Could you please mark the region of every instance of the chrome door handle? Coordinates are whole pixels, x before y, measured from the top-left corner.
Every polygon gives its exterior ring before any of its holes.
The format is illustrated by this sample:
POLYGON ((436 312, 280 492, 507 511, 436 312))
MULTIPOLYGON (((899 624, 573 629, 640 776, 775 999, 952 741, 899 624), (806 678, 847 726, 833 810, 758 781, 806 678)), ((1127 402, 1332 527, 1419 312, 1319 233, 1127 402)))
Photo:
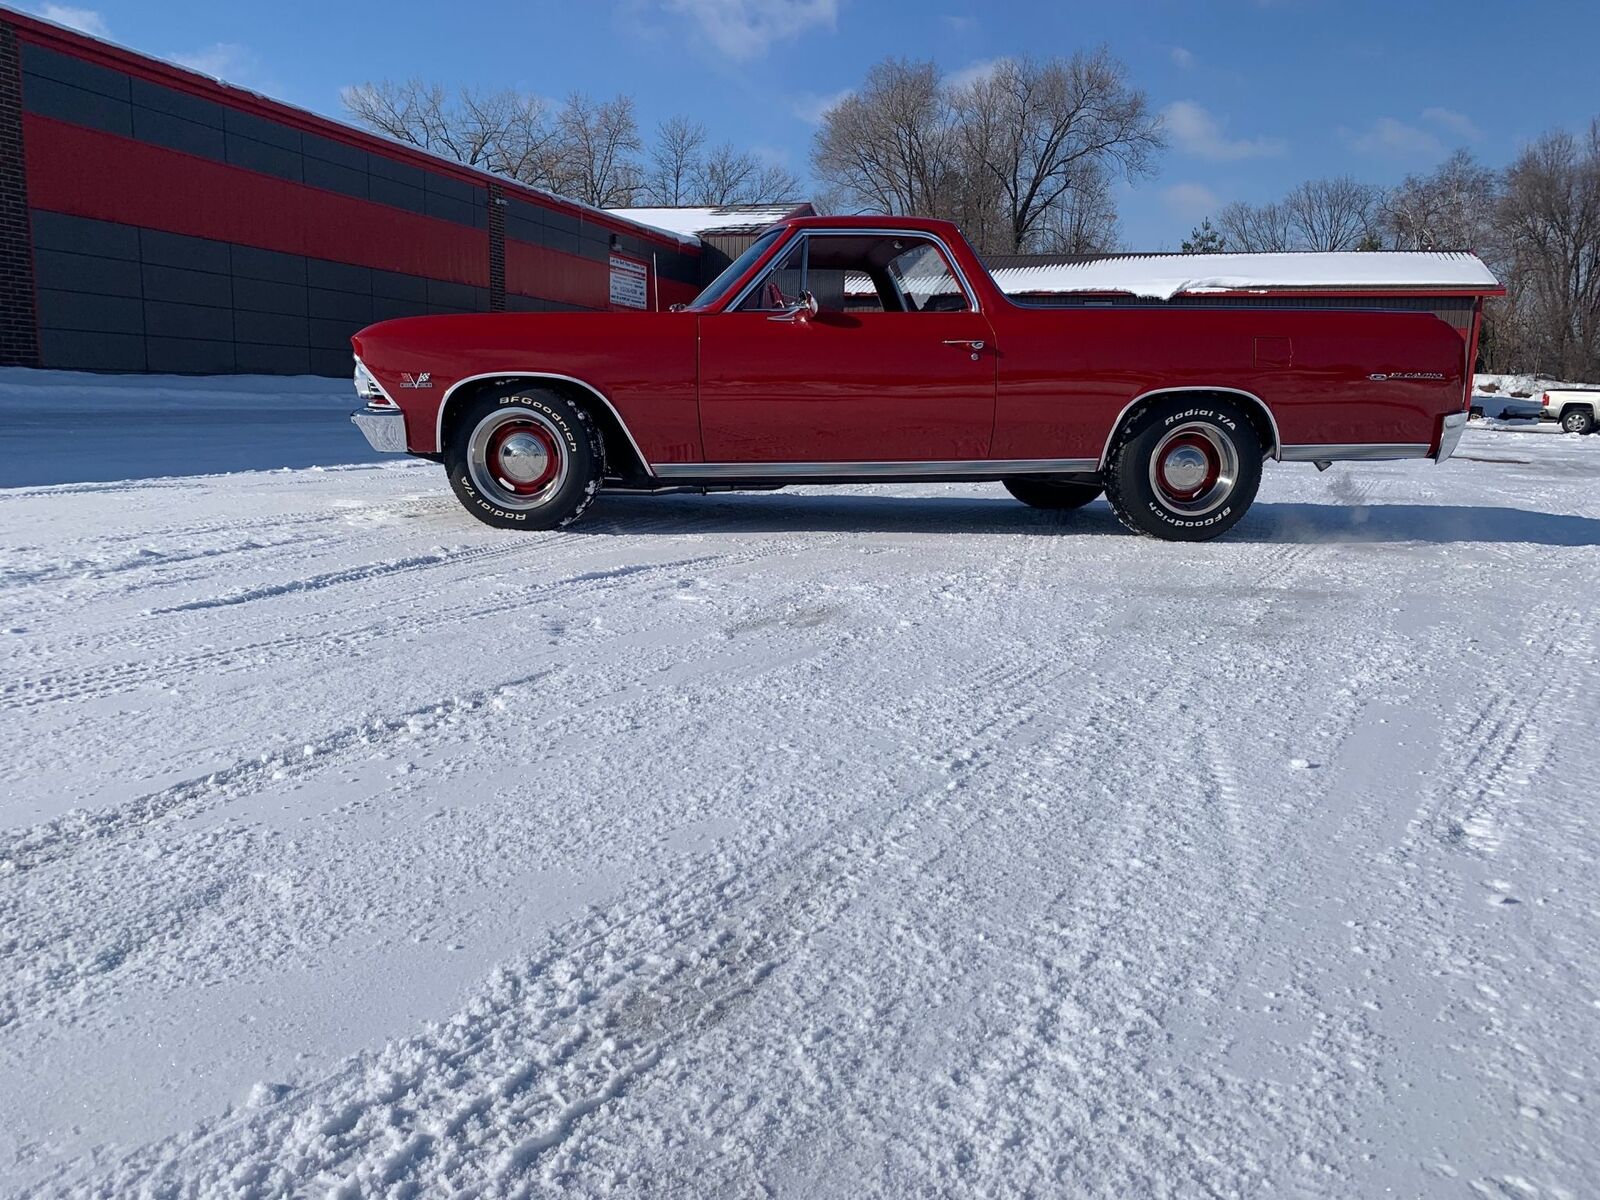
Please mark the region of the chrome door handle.
POLYGON ((943 344, 953 346, 962 346, 974 351, 980 351, 984 349, 985 344, 984 340, 965 339, 945 339, 943 344))

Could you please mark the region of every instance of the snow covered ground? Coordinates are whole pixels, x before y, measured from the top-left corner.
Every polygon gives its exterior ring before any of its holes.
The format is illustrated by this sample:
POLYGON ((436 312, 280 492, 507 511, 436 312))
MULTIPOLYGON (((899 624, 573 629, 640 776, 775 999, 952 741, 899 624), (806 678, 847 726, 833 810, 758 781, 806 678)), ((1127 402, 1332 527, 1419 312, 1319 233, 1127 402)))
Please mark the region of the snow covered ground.
POLYGON ((461 513, 435 467, 416 462, 8 490, 0 508, 0 1191, 30 1195, 916 1195, 1587 1197, 1600 1194, 1600 796, 1594 767, 1600 724, 1600 440, 1472 428, 1454 462, 1269 468, 1260 504, 1228 540, 1186 548, 1126 536, 1102 502, 1064 519, 1022 508, 994 486, 882 486, 701 498, 603 498, 569 533, 500 535, 461 513))
POLYGON ((378 461, 385 457, 372 451, 348 418, 359 404, 348 381, 315 377, 114 375, 0 368, 0 487, 152 477, 378 461))

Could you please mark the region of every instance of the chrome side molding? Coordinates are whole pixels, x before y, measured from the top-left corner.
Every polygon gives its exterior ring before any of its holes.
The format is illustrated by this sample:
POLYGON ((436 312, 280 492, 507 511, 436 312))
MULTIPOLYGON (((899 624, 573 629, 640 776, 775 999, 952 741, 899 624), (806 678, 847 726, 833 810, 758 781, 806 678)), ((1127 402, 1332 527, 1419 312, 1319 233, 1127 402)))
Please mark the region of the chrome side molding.
POLYGON ((1430 445, 1426 443, 1343 443, 1339 444, 1294 444, 1281 446, 1279 461, 1290 462, 1381 461, 1429 457, 1430 445))
POLYGON ((798 462, 767 462, 655 463, 655 474, 661 478, 727 479, 770 479, 832 477, 873 479, 931 475, 994 478, 1010 475, 1094 473, 1099 465, 1094 459, 1031 459, 1011 460, 798 462))

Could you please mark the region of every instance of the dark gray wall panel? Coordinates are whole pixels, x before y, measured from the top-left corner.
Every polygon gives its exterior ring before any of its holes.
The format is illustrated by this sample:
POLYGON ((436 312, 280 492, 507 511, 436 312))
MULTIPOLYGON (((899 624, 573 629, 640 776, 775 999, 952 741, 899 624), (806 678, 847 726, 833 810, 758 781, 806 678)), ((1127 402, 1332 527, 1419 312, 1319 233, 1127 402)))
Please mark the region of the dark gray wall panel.
POLYGON ((303 181, 308 185, 364 199, 369 197, 369 178, 366 172, 306 156, 303 161, 303 181))
POLYGON ((296 182, 303 182, 303 159, 298 150, 289 150, 273 144, 229 133, 226 139, 227 162, 232 165, 296 182))
POLYGON ((119 71, 104 67, 21 40, 19 46, 22 66, 25 73, 40 76, 119 100, 128 101, 130 97, 130 78, 119 71))
POLYGON ((137 297, 66 291, 40 287, 37 291, 37 310, 39 327, 52 329, 122 333, 139 335, 145 333, 142 301, 137 297))
MULTIPOLYGON (((465 285, 435 280, 428 280, 428 302, 430 306, 445 306, 459 308, 473 308, 479 305, 478 289, 465 285)), ((487 299, 485 294, 482 299, 485 308, 487 299)))
POLYGON ((330 377, 349 376, 353 370, 353 351, 347 342, 343 348, 330 350, 314 349, 310 352, 310 373, 330 377))
POLYGON ((301 133, 303 153, 308 157, 357 171, 364 175, 368 173, 368 155, 365 150, 310 133, 301 133))
POLYGON ((372 290, 375 296, 387 297, 411 301, 420 306, 427 301, 427 280, 422 277, 376 269, 372 270, 372 290))
POLYGON ((242 278, 234 278, 233 283, 233 304, 235 308, 246 311, 255 311, 304 316, 307 311, 307 288, 303 285, 242 278))
POLYGON ((365 267, 314 259, 307 259, 307 282, 312 287, 370 295, 372 287, 371 270, 365 267))
MULTIPOLYGON (((234 244, 230 247, 232 272, 238 278, 304 285, 306 279, 306 259, 301 256, 234 244)), ((234 300, 238 303, 238 287, 234 300)))
POLYGON ((312 288, 308 290, 309 314, 314 317, 355 321, 366 324, 371 322, 372 302, 371 297, 345 292, 312 288))
POLYGON ((312 348, 350 351, 350 338, 362 328, 366 323, 327 318, 310 318, 309 323, 309 342, 312 348))
POLYGON ((40 76, 25 75, 23 82, 24 111, 124 136, 132 135, 132 107, 127 101, 116 99, 40 76))
POLYGON ((33 209, 29 213, 35 247, 138 261, 140 256, 139 231, 134 227, 33 209))
POLYGON ((145 264, 142 269, 144 292, 147 299, 151 299, 224 308, 232 307, 231 282, 227 276, 150 264, 145 264))
POLYGON ((132 136, 142 141, 213 160, 224 160, 224 136, 221 131, 212 127, 168 114, 134 106, 133 111, 132 136))
POLYGON ((233 337, 235 342, 303 346, 309 345, 307 317, 276 314, 238 311, 233 314, 233 337))
MULTIPOLYGON (((236 370, 246 373, 283 374, 311 374, 311 352, 306 346, 260 345, 240 343, 234 347, 236 370)), ((353 362, 347 362, 341 373, 347 373, 353 369, 353 362)))
POLYGON ((369 179, 369 195, 372 200, 419 214, 426 214, 426 194, 421 188, 402 184, 373 173, 369 179))
POLYGON ((143 263, 179 267, 226 276, 232 269, 229 243, 146 229, 141 229, 140 234, 141 255, 143 263))
POLYGON ((424 190, 426 173, 420 168, 373 153, 369 155, 369 171, 373 176, 400 183, 420 191, 424 190))
POLYGON ((131 79, 131 100, 134 105, 220 130, 225 128, 225 109, 217 103, 136 77, 131 79))
POLYGON ((232 315, 231 309, 158 301, 147 301, 145 305, 145 332, 150 335, 178 338, 190 338, 232 342, 233 338, 232 315))
POLYGON ((48 368, 119 371, 143 371, 147 369, 144 337, 135 335, 95 333, 40 329, 41 365, 48 368))
POLYGON ((137 298, 142 297, 142 277, 138 262, 67 253, 52 250, 34 249, 35 276, 38 287, 137 298))
POLYGON ((297 156, 301 153, 301 134, 299 130, 237 109, 229 108, 225 110, 225 128, 231 140, 236 135, 255 142, 265 143, 290 152, 297 156))
POLYGON ((372 318, 373 322, 415 315, 421 315, 427 311, 427 301, 405 300, 376 296, 372 299, 372 318))
POLYGON ((149 371, 155 372, 217 374, 232 373, 236 370, 234 347, 231 341, 208 341, 186 338, 146 337, 146 357, 149 371))

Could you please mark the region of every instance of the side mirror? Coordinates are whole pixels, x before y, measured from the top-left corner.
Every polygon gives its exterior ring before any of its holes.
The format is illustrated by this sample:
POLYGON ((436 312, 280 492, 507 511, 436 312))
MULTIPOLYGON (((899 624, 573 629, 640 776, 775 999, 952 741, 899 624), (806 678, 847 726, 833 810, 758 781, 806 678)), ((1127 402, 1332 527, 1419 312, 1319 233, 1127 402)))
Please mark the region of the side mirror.
POLYGON ((802 323, 815 317, 819 311, 819 303, 810 291, 802 291, 797 302, 793 305, 768 317, 770 321, 789 323, 802 323))

